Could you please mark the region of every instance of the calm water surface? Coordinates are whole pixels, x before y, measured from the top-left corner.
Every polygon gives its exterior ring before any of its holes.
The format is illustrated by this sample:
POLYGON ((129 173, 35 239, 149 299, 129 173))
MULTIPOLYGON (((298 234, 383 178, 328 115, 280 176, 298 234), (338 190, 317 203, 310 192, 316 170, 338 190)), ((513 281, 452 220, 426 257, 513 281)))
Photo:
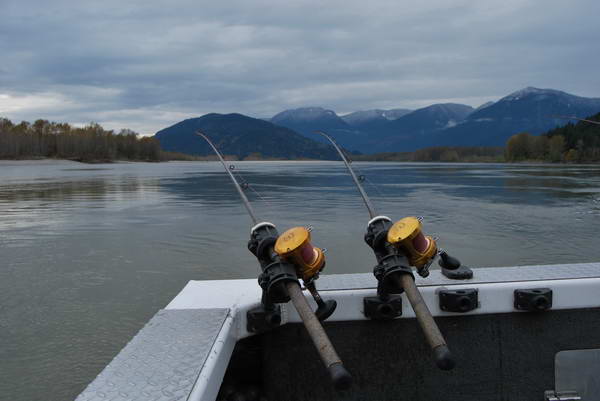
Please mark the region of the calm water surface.
MULTIPOLYGON (((257 277, 258 266, 246 247, 251 222, 221 166, 215 163, 187 162, 174 163, 85 165, 71 162, 42 161, 36 162, 0 162, 0 400, 72 400, 102 369, 158 309, 164 307, 189 280, 241 278, 257 277)), ((600 166, 354 163, 367 178, 366 187, 380 213, 396 219, 408 215, 424 216, 425 231, 439 237, 441 245, 472 266, 496 266, 600 261, 598 226, 600 222, 600 166)), ((293 225, 314 225, 314 244, 328 249, 328 273, 370 272, 375 261, 361 238, 369 216, 341 162, 236 162, 236 168, 260 195, 247 191, 260 218, 276 223, 281 231, 293 225)))

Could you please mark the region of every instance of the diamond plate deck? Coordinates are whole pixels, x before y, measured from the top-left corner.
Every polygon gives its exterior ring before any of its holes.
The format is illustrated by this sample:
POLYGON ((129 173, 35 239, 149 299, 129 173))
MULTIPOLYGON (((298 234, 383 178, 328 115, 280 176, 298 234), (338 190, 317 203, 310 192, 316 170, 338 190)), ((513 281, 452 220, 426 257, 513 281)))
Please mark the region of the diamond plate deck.
MULTIPOLYGON (((474 278, 467 280, 451 280, 442 275, 440 270, 432 270, 430 276, 426 278, 416 277, 417 286, 429 286, 475 284, 508 282, 550 280, 593 278, 600 277, 600 263, 583 263, 579 264, 542 265, 510 267, 474 268, 474 278)), ((333 290, 369 289, 378 287, 373 274, 367 273, 360 273, 358 274, 347 274, 323 275, 317 282, 317 288, 324 291, 333 290)))
POLYGON ((189 309, 185 310, 160 310, 85 390, 75 401, 135 401, 139 400, 150 401, 171 401, 187 399, 230 310, 228 309, 189 309))

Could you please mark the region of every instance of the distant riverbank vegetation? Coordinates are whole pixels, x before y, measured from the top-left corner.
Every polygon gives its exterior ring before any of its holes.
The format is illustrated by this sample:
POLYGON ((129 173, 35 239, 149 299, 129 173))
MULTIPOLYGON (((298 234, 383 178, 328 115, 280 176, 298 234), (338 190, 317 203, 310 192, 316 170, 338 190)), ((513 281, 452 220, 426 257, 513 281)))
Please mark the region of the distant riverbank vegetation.
POLYGON ((431 147, 422 149, 412 152, 390 152, 367 155, 353 155, 352 159, 358 161, 393 161, 416 162, 504 162, 504 147, 443 147, 431 147))
MULTIPOLYGON (((589 163, 600 162, 600 125, 584 121, 580 121, 574 124, 570 122, 566 125, 549 131, 539 136, 535 136, 528 133, 520 133, 511 137, 507 142, 505 156, 507 161, 515 162, 526 161, 560 162, 573 163, 589 163)), ((600 122, 600 112, 585 119, 600 122)))
POLYGON ((149 161, 154 162, 166 160, 196 160, 195 156, 162 151, 157 140, 150 137, 141 137, 133 131, 125 129, 117 133, 111 130, 106 130, 98 124, 92 123, 83 127, 75 127, 65 123, 57 123, 44 120, 38 120, 33 123, 23 122, 16 124, 5 118, 0 118, 0 159, 23 159, 52 158, 72 160, 83 162, 107 162, 120 160, 129 161, 149 161))

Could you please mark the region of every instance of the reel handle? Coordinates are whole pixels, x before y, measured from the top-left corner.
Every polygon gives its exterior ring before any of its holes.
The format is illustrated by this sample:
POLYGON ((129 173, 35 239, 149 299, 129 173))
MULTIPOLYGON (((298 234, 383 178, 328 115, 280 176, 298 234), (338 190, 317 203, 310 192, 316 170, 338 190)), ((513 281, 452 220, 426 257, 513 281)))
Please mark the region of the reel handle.
POLYGON ((460 280, 469 279, 473 277, 473 271, 469 267, 461 265, 461 262, 456 258, 451 256, 443 250, 439 252, 440 258, 438 262, 441 268, 442 274, 447 277, 451 279, 460 280))
POLYGON ((351 387, 352 381, 352 377, 343 364, 321 324, 313 312, 302 292, 299 283, 291 281, 285 284, 292 302, 302 320, 304 325, 320 356, 329 373, 332 382, 337 390, 345 390, 351 387))
POLYGON ((454 257, 451 256, 446 252, 442 250, 442 251, 439 252, 440 258, 439 262, 440 267, 444 268, 448 270, 456 270, 460 268, 461 264, 459 260, 454 257))
POLYGON ((455 366, 455 362, 447 345, 445 340, 415 284, 412 276, 408 274, 399 274, 392 276, 403 289, 415 313, 417 319, 422 329, 428 343, 434 354, 436 365, 442 370, 451 370, 455 366))
POLYGON ((324 301, 321 297, 315 285, 314 280, 309 282, 305 282, 305 286, 309 291, 313 297, 318 306, 315 314, 319 321, 324 321, 333 314, 337 306, 337 302, 334 300, 330 300, 324 301))

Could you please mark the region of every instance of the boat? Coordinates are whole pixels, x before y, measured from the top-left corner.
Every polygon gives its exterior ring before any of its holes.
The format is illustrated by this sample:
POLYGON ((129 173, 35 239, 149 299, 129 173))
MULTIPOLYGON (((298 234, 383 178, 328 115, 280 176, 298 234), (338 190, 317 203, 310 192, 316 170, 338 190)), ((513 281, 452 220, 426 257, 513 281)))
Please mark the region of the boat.
POLYGON ((377 282, 372 274, 322 275, 319 280, 321 294, 337 302, 337 310, 323 325, 354 380, 353 386, 343 393, 334 390, 302 327, 300 317, 290 305, 282 305, 283 320, 278 328, 258 334, 248 331, 248 312, 260 304, 261 290, 254 279, 236 280, 190 281, 166 307, 158 312, 85 390, 76 400, 175 400, 206 401, 231 399, 302 400, 543 400, 597 400, 600 394, 600 263, 473 268, 473 279, 451 280, 435 269, 427 279, 417 278, 417 285, 451 348, 457 364, 452 371, 440 371, 433 363, 411 308, 403 295, 401 316, 390 321, 373 321, 364 315, 364 298, 376 296, 377 282), (543 311, 518 308, 516 294, 528 294, 544 289, 551 300, 543 311), (443 294, 458 294, 462 292, 473 297, 472 311, 449 311, 441 308, 443 294))
POLYGON ((423 234, 420 220, 411 216, 393 223, 389 217, 377 215, 345 156, 332 140, 354 179, 370 214, 365 240, 378 260, 374 273, 323 275, 323 251, 310 243, 310 230, 298 226, 278 235, 274 224, 257 220, 250 205, 221 157, 221 161, 233 180, 253 221, 249 249, 256 255, 263 271, 258 282, 254 279, 190 281, 164 309, 159 311, 78 397, 76 401, 119 400, 261 401, 266 400, 462 400, 585 401, 600 400, 600 263, 470 268, 434 245, 436 240, 423 234), (438 255, 440 270, 428 270, 438 255))

